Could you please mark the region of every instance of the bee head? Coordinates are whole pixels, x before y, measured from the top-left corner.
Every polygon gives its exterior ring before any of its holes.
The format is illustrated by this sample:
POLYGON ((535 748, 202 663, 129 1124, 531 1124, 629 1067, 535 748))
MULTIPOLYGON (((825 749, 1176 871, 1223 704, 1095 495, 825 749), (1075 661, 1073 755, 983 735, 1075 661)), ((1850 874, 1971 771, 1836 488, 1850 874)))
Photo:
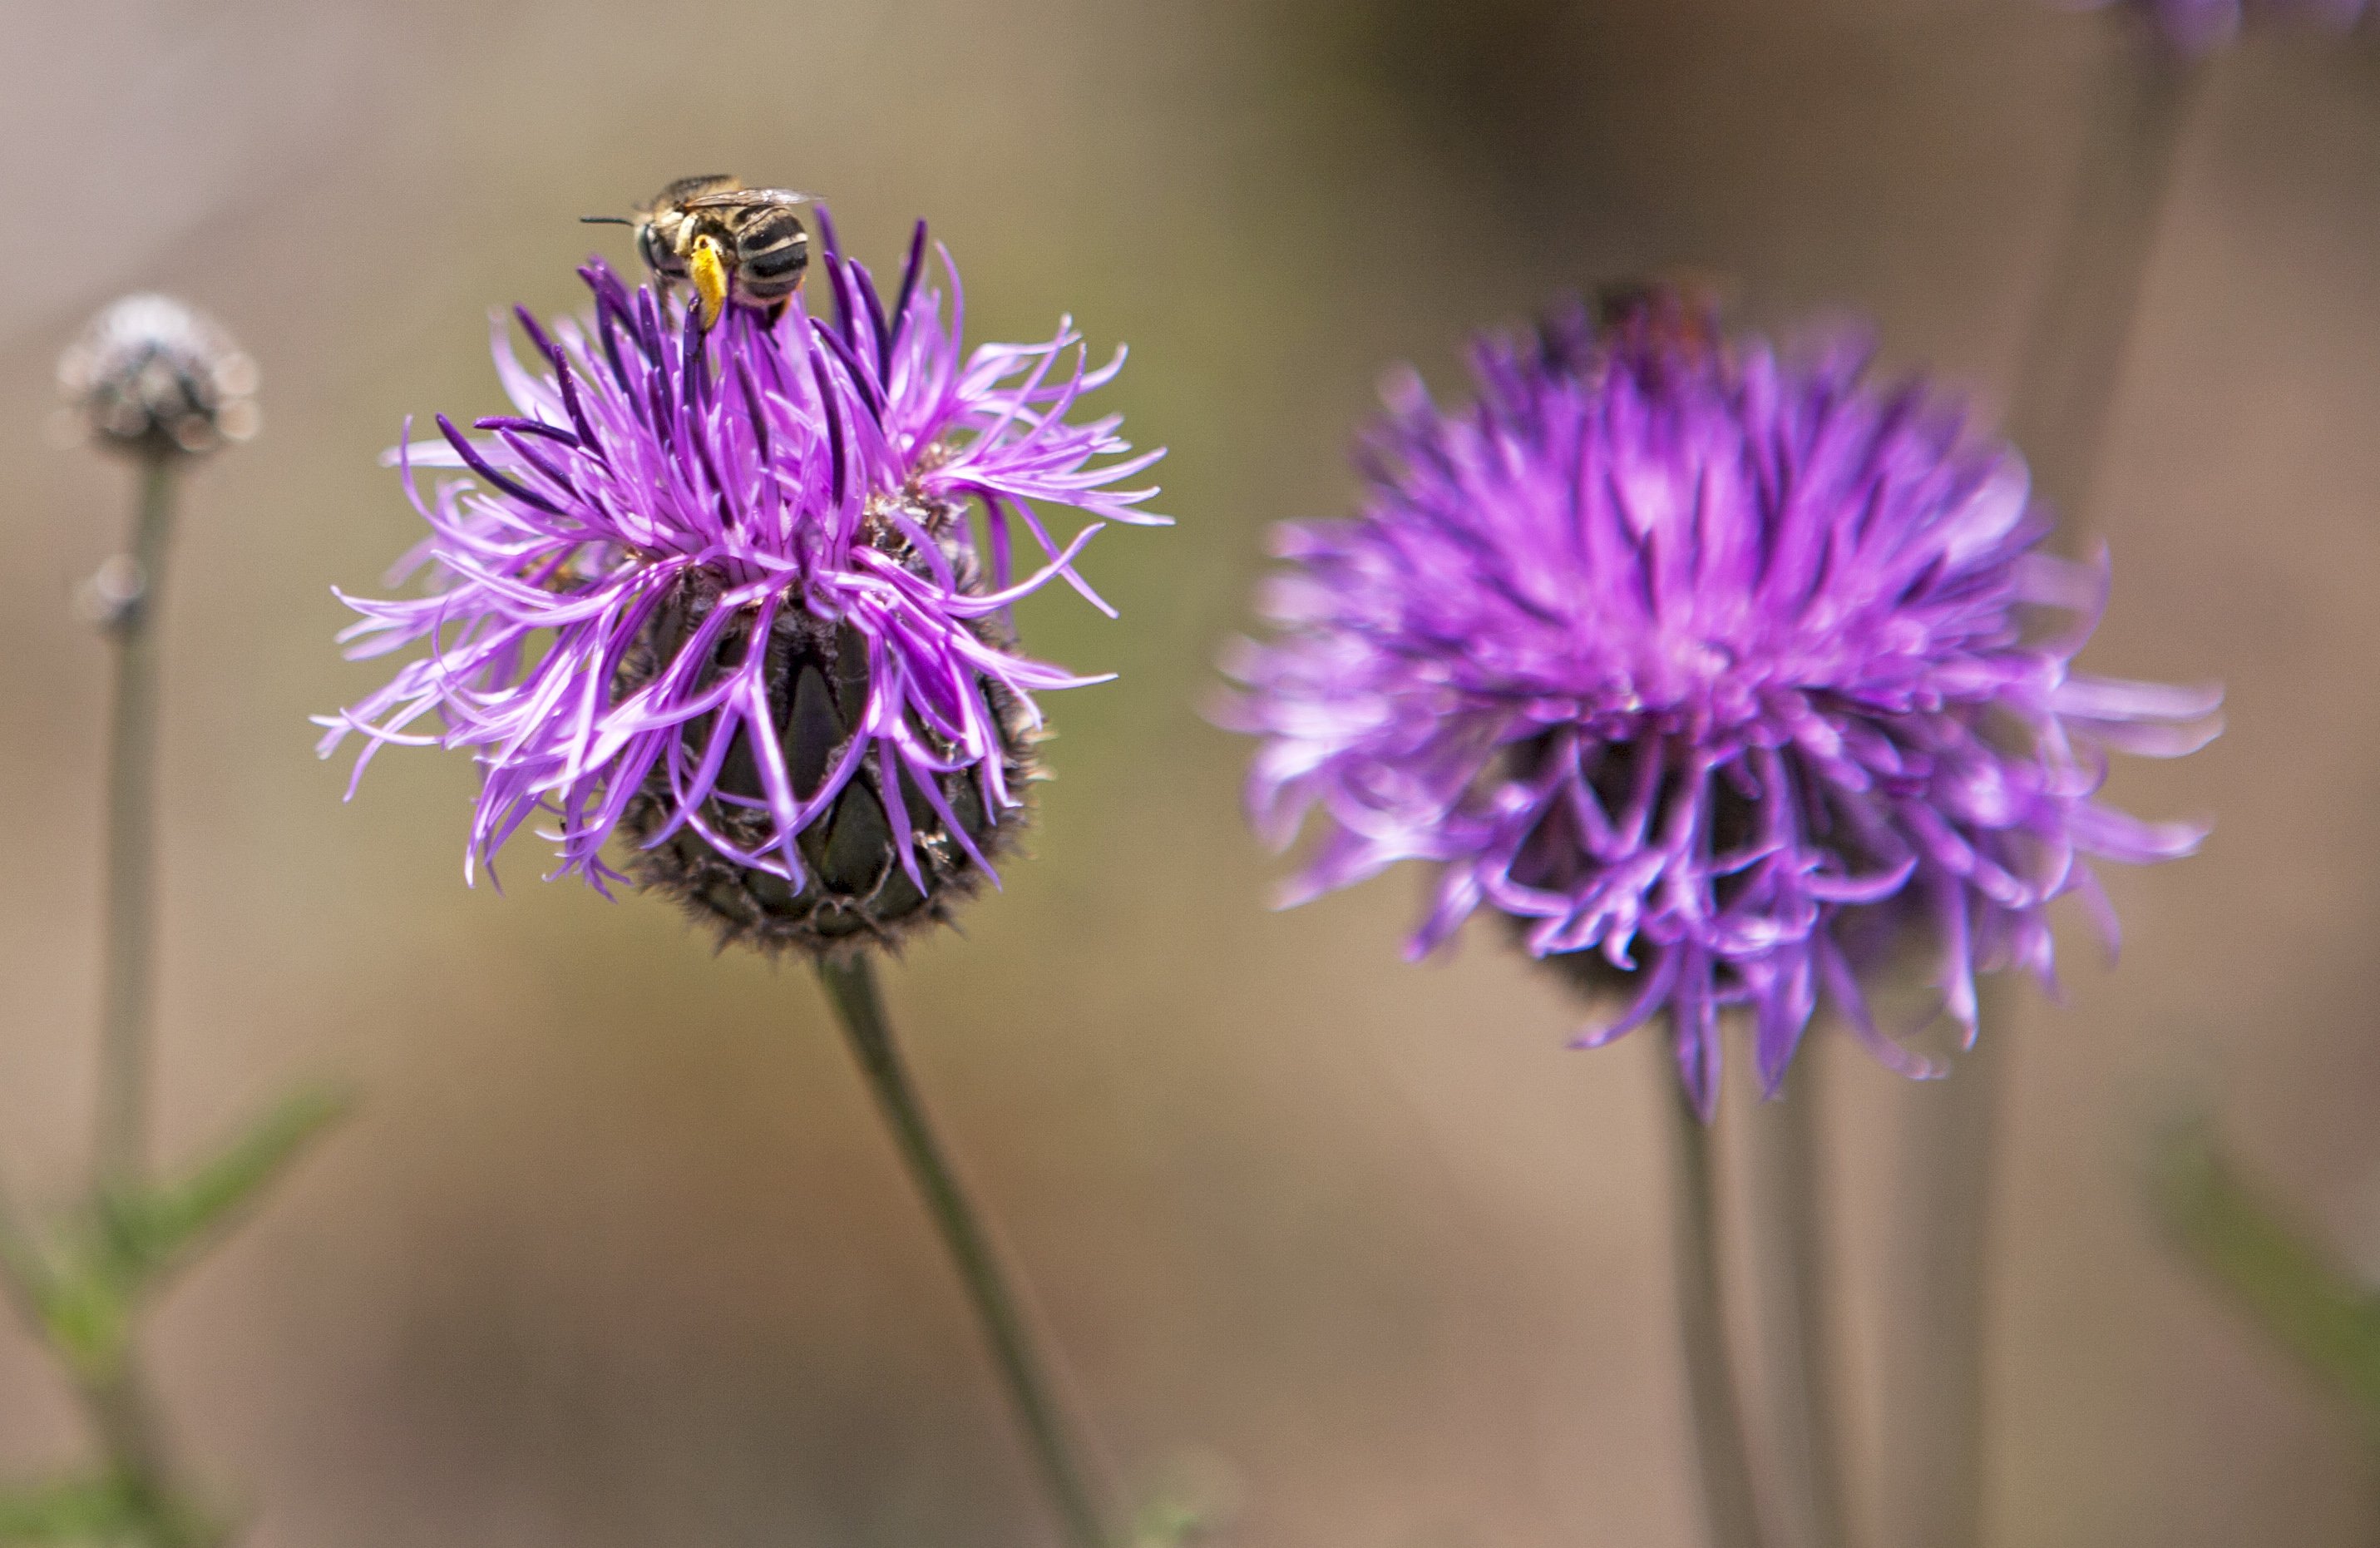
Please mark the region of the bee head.
POLYGON ((665 279, 678 279, 687 277, 685 265, 673 250, 671 241, 653 214, 640 211, 634 217, 613 216, 580 216, 582 224, 619 225, 633 227, 638 256, 650 272, 665 279))
POLYGON ((659 275, 674 278, 685 276, 686 271, 657 221, 649 218, 637 223, 637 244, 639 254, 649 270, 659 275))

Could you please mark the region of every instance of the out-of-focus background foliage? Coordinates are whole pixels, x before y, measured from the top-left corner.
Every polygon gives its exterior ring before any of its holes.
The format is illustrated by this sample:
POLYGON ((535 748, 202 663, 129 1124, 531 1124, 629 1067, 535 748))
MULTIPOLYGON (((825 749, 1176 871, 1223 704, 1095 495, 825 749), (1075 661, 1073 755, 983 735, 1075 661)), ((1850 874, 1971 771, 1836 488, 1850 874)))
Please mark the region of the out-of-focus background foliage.
MULTIPOLYGON (((1418 886, 1403 876, 1283 916, 1235 808, 1244 750, 1199 716, 1274 519, 1343 509, 1345 436, 1398 357, 1456 391, 1458 338, 1574 286, 1678 262, 1735 275, 1756 322, 1867 311, 1895 361, 1935 365, 1996 412, 2110 31, 2031 0, 1306 0, 1129 6, 1067 1, 637 5, 0 4, 0 197, 12 260, 0 299, 0 1167, 40 1198, 72 1188, 87 1127, 103 647, 69 620, 67 595, 120 533, 130 475, 43 438, 52 359, 91 310, 126 287, 168 287, 222 317, 262 363, 266 431, 194 481, 168 613, 162 1115, 168 1150, 195 1148, 302 1074, 345 1075, 369 1100, 247 1232, 182 1285, 155 1329, 164 1395, 195 1470, 252 1503, 258 1545, 1027 1544, 1044 1530, 965 1313, 805 973, 713 953, 666 907, 538 884, 541 855, 516 847, 503 893, 461 885, 468 760, 395 752, 347 807, 305 723, 378 679, 336 657, 334 583, 369 591, 417 527, 378 456, 408 414, 494 410, 488 309, 574 307, 589 213, 713 168, 829 194, 848 244, 884 267, 922 213, 963 264, 976 337, 1038 337, 1062 311, 1135 356, 1109 402, 1156 442, 1175 530, 1108 533, 1085 566, 1124 613, 1111 624, 1055 590, 1022 619, 1037 652, 1122 680, 1062 696, 1035 858, 889 979, 925 1082, 1023 1263, 1118 1475, 1233 1504, 1236 1542, 1356 1547, 1692 1541, 1667 1292, 1654 1048, 1564 1053, 1565 1008, 1483 930, 1444 965, 1400 962, 1418 886)), ((2111 882, 2132 943, 2112 973, 2072 932, 2067 1005, 2027 1002, 1999 1240, 1997 1527, 2007 1544, 2311 1544, 2368 1540, 2374 1493, 2343 1418, 2159 1250, 2128 1171, 2141 1127, 2177 1095, 2216 1093, 2243 1154, 2380 1268, 2380 1058, 2368 988, 2380 873, 2380 64, 2369 48, 2268 35, 2219 61, 2184 147, 2093 516, 2117 562, 2095 669, 2230 685, 2230 734, 2200 758, 2117 774, 2127 803, 2220 820, 2202 859, 2111 882)), ((1864 1397, 1876 1377, 1894 1136, 1929 1097, 1828 1046, 1864 1397)), ((0 1475, 28 1477, 79 1453, 72 1412, 33 1346, 0 1329, 0 1475)))

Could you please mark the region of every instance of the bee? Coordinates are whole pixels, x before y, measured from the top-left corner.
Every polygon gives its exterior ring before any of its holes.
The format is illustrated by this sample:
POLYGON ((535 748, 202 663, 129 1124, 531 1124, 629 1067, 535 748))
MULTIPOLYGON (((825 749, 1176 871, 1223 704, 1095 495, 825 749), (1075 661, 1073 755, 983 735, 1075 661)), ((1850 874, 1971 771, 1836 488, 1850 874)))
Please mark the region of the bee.
POLYGON ((812 196, 779 189, 749 189, 731 176, 710 175, 676 179, 630 216, 582 216, 586 223, 633 226, 640 257, 662 282, 688 281, 697 293, 705 331, 714 325, 728 300, 763 312, 774 323, 801 285, 808 259, 807 232, 794 211, 812 196))
POLYGON ((1679 353, 1708 359, 1721 355, 1725 343, 1724 317, 1740 297, 1742 285, 1724 273, 1691 267, 1677 267, 1602 286, 1596 294, 1597 320, 1605 335, 1625 334, 1679 353))

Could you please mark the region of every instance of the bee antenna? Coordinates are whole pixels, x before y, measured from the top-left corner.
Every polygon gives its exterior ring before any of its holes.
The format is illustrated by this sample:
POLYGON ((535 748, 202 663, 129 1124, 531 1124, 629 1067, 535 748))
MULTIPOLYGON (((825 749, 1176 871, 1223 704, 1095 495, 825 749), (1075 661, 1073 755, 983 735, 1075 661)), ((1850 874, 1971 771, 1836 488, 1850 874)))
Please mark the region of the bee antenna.
POLYGON ((616 216, 580 216, 581 224, 610 224, 625 225, 633 225, 634 222, 628 218, 616 216))

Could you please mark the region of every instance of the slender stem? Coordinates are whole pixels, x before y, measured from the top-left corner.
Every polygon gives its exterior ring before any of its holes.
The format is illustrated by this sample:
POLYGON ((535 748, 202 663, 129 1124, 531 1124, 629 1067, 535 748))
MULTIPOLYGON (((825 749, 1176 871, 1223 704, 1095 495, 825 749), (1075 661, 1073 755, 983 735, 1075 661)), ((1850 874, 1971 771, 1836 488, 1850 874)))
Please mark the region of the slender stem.
MULTIPOLYGON (((1904 1153, 1901 1231, 1907 1254, 1904 1345, 1888 1363, 1885 1518, 1891 1541, 1938 1548, 1973 1548, 1984 1541, 1988 1240, 1998 1115, 2010 1057, 2011 992, 1985 983, 1977 1045, 1947 1082, 1914 1094, 1904 1153)), ((2069 554, 2084 550, 2085 507, 2197 78, 2195 67, 2162 49, 2118 49, 2095 109, 2070 213, 2033 319, 2012 396, 2010 436, 2030 459, 2035 488, 2063 508, 2055 543, 2069 554)))
POLYGON ((1815 1050, 1805 1047, 1789 1078, 1790 1093, 1757 1105, 1749 1129, 1755 1276, 1767 1424, 1776 1454, 1779 1525, 1789 1548, 1847 1548, 1852 1541, 1837 1395, 1838 1352, 1833 1320, 1819 1147, 1821 1082, 1807 1063, 1815 1050))
MULTIPOLYGON (((155 626, 171 533, 176 467, 171 457, 152 457, 142 465, 126 594, 108 627, 118 646, 106 776, 101 1015, 91 1207, 94 1220, 103 1217, 111 1196, 138 1189, 146 1180, 154 928, 154 794, 159 693, 159 652, 155 626)), ((98 1359, 79 1358, 48 1320, 49 1273, 8 1199, 0 1195, 0 1284, 32 1332, 44 1336, 75 1375, 75 1388, 114 1482, 132 1512, 137 1541, 150 1548, 212 1548, 220 1536, 185 1508, 165 1458, 131 1327, 98 1359)))
POLYGON ((2160 47, 2118 49, 2098 93, 2070 209, 2033 313, 2011 392, 2010 436, 2029 459, 2035 487, 2060 506, 2063 546, 2078 548, 2082 523, 2180 140, 2199 79, 2195 66, 2160 47))
POLYGON ((212 1548, 220 1535, 185 1511, 157 1433, 152 1406, 132 1353, 128 1347, 122 1365, 108 1376, 83 1383, 81 1395, 87 1414, 103 1444, 116 1481, 136 1509, 149 1548, 212 1548))
POLYGON ((1075 1548, 1109 1548, 1110 1537, 1035 1347, 1016 1297, 997 1261, 981 1217, 964 1194, 948 1156, 932 1127, 897 1047, 878 992, 870 959, 863 956, 847 962, 821 961, 819 973, 850 1045, 974 1307, 1050 1500, 1075 1548))
POLYGON ((155 629, 170 540, 176 469, 171 457, 153 457, 144 463, 132 551, 134 592, 113 625, 117 652, 105 799, 105 883, 95 1172, 101 1188, 139 1184, 146 1170, 154 945, 155 775, 159 691, 159 647, 155 629))
MULTIPOLYGON (((137 1189, 147 1181, 154 964, 155 777, 160 701, 158 620, 171 536, 178 464, 169 456, 143 462, 130 554, 130 590, 109 626, 117 649, 106 779, 101 1014, 92 1188, 95 1208, 111 1194, 137 1189)), ((87 1416, 117 1477, 137 1508, 152 1548, 188 1548, 203 1539, 181 1508, 157 1432, 133 1328, 126 1328, 122 1347, 105 1370, 85 1375, 78 1383, 87 1416)))
POLYGON ((1709 1548, 1761 1548, 1762 1539, 1737 1393, 1727 1346, 1719 1285, 1716 1171, 1709 1131, 1683 1093, 1665 1074, 1665 1084, 1674 1089, 1670 1100, 1676 1161, 1672 1273, 1709 1548))
POLYGON ((1978 986, 1982 998, 1979 1041, 1947 1080, 1913 1091, 1902 1165, 1902 1344, 1888 1361, 1885 1517, 1888 1540, 1937 1548, 1973 1548, 1983 1541, 1985 1465, 1985 1379, 1989 1254, 1995 1131, 2010 1054, 2012 985, 1988 978, 1978 986))

